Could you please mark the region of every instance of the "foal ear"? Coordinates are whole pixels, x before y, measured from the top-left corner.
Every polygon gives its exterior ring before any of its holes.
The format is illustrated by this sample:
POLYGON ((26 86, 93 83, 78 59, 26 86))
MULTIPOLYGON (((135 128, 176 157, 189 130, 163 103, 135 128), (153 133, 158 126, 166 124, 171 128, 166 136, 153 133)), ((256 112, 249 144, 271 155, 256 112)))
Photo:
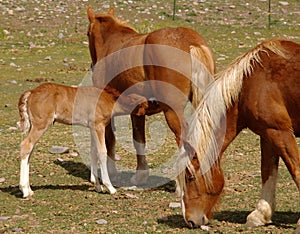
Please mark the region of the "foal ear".
POLYGON ((113 7, 111 7, 107 13, 107 14, 114 15, 115 11, 113 7))
POLYGON ((88 18, 90 23, 93 23, 95 20, 95 14, 91 6, 89 6, 87 10, 87 12, 88 18))

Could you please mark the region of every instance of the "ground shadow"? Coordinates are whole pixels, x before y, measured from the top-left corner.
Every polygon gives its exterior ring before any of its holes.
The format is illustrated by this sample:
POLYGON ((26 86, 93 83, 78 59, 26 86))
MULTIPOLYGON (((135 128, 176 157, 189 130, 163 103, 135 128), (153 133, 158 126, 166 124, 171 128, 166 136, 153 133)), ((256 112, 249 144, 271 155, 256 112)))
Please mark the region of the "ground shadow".
MULTIPOLYGON (((59 161, 55 160, 54 163, 64 168, 67 172, 69 174, 73 176, 81 178, 87 181, 91 180, 90 179, 90 169, 83 163, 79 162, 75 162, 71 160, 65 161, 59 161)), ((155 189, 162 190, 170 192, 175 192, 175 182, 166 177, 154 176, 150 176, 148 179, 146 184, 139 186, 137 186, 137 189, 155 189)), ((127 189, 133 187, 133 185, 130 181, 131 177, 135 174, 133 172, 125 171, 119 171, 117 175, 113 178, 111 178, 112 183, 115 187, 120 188, 125 188, 127 189)))
MULTIPOLYGON (((42 190, 72 190, 89 191, 89 187, 90 188, 93 186, 91 185, 86 184, 82 185, 61 185, 57 184, 59 185, 49 185, 31 186, 31 187, 33 191, 42 190)), ((0 190, 1 192, 9 194, 16 197, 17 198, 22 198, 23 196, 23 195, 18 186, 7 186, 9 187, 4 187, 0 188, 0 190)))
MULTIPOLYGON (((288 229, 293 228, 300 216, 300 212, 275 212, 272 219, 272 223, 267 225, 273 225, 284 229, 288 229)), ((247 217, 250 213, 250 211, 223 211, 219 212, 215 212, 213 219, 218 221, 221 222, 223 221, 238 224, 244 225, 246 223, 246 219, 247 217)), ((186 228, 187 226, 183 220, 183 216, 181 215, 169 215, 171 216, 164 217, 157 220, 157 222, 163 224, 167 225, 171 228, 186 228)))
MULTIPOLYGON (((289 212, 277 211, 279 212, 275 212, 272 218, 272 223, 269 225, 273 225, 284 228, 290 228, 296 223, 300 216, 300 212, 289 212)), ((225 221, 233 223, 244 224, 246 223, 247 216, 250 214, 250 211, 222 211, 220 212, 216 212, 214 215, 214 219, 218 220, 219 221, 225 221)))

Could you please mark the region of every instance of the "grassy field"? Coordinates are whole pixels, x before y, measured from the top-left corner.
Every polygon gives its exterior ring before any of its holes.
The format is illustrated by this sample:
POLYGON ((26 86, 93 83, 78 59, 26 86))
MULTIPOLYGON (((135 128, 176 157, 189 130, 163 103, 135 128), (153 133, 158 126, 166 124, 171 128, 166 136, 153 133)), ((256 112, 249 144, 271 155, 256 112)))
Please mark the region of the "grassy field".
MULTIPOLYGON (((181 208, 169 208, 169 202, 180 202, 174 195, 174 185, 172 181, 159 187, 146 190, 133 190, 119 189, 116 195, 96 193, 89 181, 89 170, 85 165, 74 140, 72 127, 56 124, 43 137, 35 149, 31 162, 31 182, 35 195, 29 199, 22 199, 18 186, 19 178, 19 145, 22 137, 20 131, 16 126, 19 117, 17 109, 18 98, 23 91, 37 86, 40 82, 49 81, 71 85, 78 85, 88 74, 90 62, 86 33, 88 22, 85 9, 91 4, 96 11, 107 11, 110 6, 114 6, 118 16, 143 33, 167 26, 183 26, 195 29, 208 41, 214 52, 217 62, 217 69, 221 70, 236 57, 263 40, 273 38, 285 38, 300 43, 300 0, 291 0, 286 7, 278 1, 272 1, 271 25, 268 30, 268 1, 210 1, 191 1, 183 0, 177 1, 175 21, 172 20, 173 1, 134 0, 120 1, 77 1, 17 0, 0 0, 0 111, 1 115, 0 130, 0 233, 150 233, 154 232, 171 233, 195 233, 201 230, 188 230, 182 217, 181 208), (61 155, 51 155, 48 150, 54 145, 68 146, 71 152, 61 155), (100 219, 106 220, 108 224, 97 224, 100 219)), ((226 184, 223 195, 210 226, 210 233, 292 233, 300 214, 300 201, 299 194, 283 163, 280 164, 279 179, 277 189, 277 210, 270 225, 253 229, 244 227, 246 217, 254 208, 260 193, 260 156, 259 139, 248 130, 244 130, 227 150, 222 163, 226 179, 226 184)), ((149 127, 154 122, 160 124, 166 132, 165 143, 147 157, 152 170, 173 156, 176 149, 173 135, 167 128, 162 115, 156 115, 146 120, 149 127)), ((135 169, 134 152, 119 144, 117 152, 123 157, 117 167, 135 169)), ((128 172, 128 178, 133 172, 128 172)))

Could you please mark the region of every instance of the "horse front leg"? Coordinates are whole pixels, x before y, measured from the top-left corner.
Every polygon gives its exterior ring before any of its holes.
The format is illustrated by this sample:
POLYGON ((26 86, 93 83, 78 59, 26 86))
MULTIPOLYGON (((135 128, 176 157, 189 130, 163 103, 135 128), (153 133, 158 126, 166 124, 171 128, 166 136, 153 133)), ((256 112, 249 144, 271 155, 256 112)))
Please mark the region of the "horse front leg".
POLYGON ((261 171, 262 187, 261 196, 254 211, 248 215, 246 225, 251 227, 264 225, 271 222, 271 217, 275 210, 276 203, 275 196, 276 188, 276 184, 278 172, 279 156, 276 154, 274 152, 271 144, 262 138, 260 139, 261 143, 261 171))
POLYGON ((145 151, 145 141, 146 143, 145 136, 145 116, 141 116, 131 115, 132 126, 133 130, 133 143, 136 150, 137 164, 136 170, 136 174, 130 180, 132 184, 139 185, 145 184, 149 176, 149 168, 146 160, 145 151))

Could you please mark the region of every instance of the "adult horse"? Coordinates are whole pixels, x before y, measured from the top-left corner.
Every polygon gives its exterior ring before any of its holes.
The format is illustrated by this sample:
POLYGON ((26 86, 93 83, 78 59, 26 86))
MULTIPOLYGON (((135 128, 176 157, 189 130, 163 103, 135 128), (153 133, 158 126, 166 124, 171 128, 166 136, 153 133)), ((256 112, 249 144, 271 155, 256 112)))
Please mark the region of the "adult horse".
MULTIPOLYGON (((176 141, 179 147, 185 134, 186 124, 184 117, 184 109, 189 99, 196 108, 202 97, 203 89, 210 80, 211 76, 215 71, 215 63, 211 50, 203 38, 194 30, 186 28, 166 28, 145 34, 141 34, 114 16, 114 10, 110 9, 107 14, 95 14, 90 6, 87 11, 89 21, 88 34, 90 54, 94 68, 93 79, 94 86, 101 87, 108 85, 122 92, 132 92, 145 96, 150 100, 146 115, 151 115, 163 111, 168 125, 175 135, 176 141), (195 73, 191 74, 192 66, 195 73)), ((145 155, 145 116, 131 115, 133 130, 134 145, 137 152, 137 170, 131 181, 136 184, 143 184, 148 178, 148 167, 145 155)), ((114 151, 115 139, 111 125, 106 128, 106 140, 109 157, 114 158, 114 151)))
POLYGON ((186 170, 180 175, 179 180, 182 190, 183 213, 185 220, 190 227, 197 227, 206 223, 211 216, 211 212, 222 191, 224 184, 224 176, 219 164, 224 151, 242 129, 248 128, 260 136, 261 148, 261 168, 262 186, 261 195, 255 210, 248 215, 246 225, 251 226, 257 226, 270 223, 275 209, 275 188, 278 169, 279 158, 282 158, 299 190, 300 190, 300 156, 295 137, 300 137, 300 44, 283 40, 270 40, 262 43, 239 57, 224 70, 215 75, 216 81, 209 86, 202 102, 198 106, 195 117, 191 120, 188 136, 189 143, 184 144, 186 151, 180 156, 192 159, 188 161, 186 170))

